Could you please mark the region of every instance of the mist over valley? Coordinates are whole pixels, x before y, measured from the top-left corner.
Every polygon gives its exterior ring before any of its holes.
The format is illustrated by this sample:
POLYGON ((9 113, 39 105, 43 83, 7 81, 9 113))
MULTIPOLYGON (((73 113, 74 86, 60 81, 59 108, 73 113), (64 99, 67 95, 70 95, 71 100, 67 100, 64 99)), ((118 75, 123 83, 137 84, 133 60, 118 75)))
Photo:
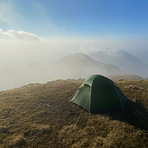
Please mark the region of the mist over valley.
POLYGON ((12 51, 8 54, 6 54, 1 58, 0 77, 0 90, 6 90, 18 87, 32 83, 44 83, 58 79, 73 79, 86 78, 90 75, 95 74, 100 74, 105 76, 112 75, 138 75, 144 78, 147 77, 148 71, 148 65, 141 61, 135 56, 127 52, 120 50, 107 50, 90 53, 85 54, 81 52, 75 53, 65 53, 60 55, 60 50, 58 54, 52 53, 47 50, 41 54, 40 54, 39 50, 33 52, 28 50, 28 54, 18 53, 20 52, 16 53, 12 51))

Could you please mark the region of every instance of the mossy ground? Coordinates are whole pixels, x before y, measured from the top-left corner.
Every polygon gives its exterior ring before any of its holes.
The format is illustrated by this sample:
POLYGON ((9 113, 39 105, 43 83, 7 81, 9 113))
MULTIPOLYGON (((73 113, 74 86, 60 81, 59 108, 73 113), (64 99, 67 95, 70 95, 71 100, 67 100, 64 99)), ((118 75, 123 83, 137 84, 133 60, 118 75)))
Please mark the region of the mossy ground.
POLYGON ((76 91, 78 87, 82 84, 83 80, 58 80, 45 84, 34 84, 25 86, 20 88, 7 91, 0 92, 0 148, 7 148, 9 147, 14 148, 20 147, 35 148, 49 148, 72 147, 70 148, 79 147, 83 147, 96 148, 100 147, 104 148, 113 147, 138 147, 148 147, 148 111, 147 113, 148 105, 148 81, 146 80, 136 81, 124 80, 116 82, 116 85, 121 89, 124 94, 128 99, 128 103, 124 114, 118 113, 101 113, 96 115, 90 114, 84 110, 77 106, 69 102, 73 95, 76 91))

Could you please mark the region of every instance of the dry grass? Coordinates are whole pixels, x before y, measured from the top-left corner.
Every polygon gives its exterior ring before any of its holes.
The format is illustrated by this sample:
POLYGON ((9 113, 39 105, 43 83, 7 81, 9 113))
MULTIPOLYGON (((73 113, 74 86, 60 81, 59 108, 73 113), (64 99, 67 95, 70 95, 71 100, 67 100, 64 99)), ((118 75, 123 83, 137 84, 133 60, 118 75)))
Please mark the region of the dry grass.
POLYGON ((7 147, 15 148, 19 147, 36 148, 34 147, 43 148, 49 147, 53 148, 68 147, 74 148, 81 147, 97 148, 100 147, 104 148, 113 147, 138 147, 148 147, 148 121, 147 123, 148 113, 147 111, 148 107, 148 80, 136 81, 123 80, 116 83, 120 88, 129 100, 127 106, 126 112, 124 114, 116 113, 102 113, 95 115, 91 114, 89 115, 88 113, 77 106, 69 102, 72 96, 80 85, 82 84, 83 80, 75 81, 77 80, 58 80, 45 84, 33 84, 29 85, 16 89, 8 91, 0 92, 0 148, 9 148, 7 147), (77 120, 79 121, 75 126, 77 120), (136 100, 138 103, 133 102, 136 100))

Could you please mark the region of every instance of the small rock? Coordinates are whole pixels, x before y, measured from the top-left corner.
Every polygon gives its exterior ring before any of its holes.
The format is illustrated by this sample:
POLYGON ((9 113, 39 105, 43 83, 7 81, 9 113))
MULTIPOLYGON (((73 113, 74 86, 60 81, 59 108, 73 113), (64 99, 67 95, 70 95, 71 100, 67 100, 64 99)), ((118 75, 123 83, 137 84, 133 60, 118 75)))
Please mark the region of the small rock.
POLYGON ((45 104, 46 107, 50 107, 50 105, 49 104, 45 104))

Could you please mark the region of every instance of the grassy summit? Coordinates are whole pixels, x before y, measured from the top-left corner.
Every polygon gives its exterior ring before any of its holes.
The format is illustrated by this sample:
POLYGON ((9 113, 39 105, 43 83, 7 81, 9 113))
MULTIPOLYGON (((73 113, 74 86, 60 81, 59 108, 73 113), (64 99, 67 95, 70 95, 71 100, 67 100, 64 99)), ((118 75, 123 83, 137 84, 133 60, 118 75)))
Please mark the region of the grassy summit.
POLYGON ((101 148, 110 147, 138 147, 148 147, 148 111, 147 113, 148 105, 148 80, 134 81, 129 80, 125 80, 117 81, 116 84, 123 92, 128 99, 127 110, 125 114, 113 113, 101 113, 96 115, 90 114, 76 105, 69 102, 79 86, 82 84, 83 80, 58 80, 44 84, 31 84, 20 88, 7 91, 0 92, 0 147, 5 148, 11 147, 12 148, 22 147, 33 148, 37 147, 39 148, 52 147, 50 148, 65 147, 86 147, 93 148, 103 147, 101 148))

